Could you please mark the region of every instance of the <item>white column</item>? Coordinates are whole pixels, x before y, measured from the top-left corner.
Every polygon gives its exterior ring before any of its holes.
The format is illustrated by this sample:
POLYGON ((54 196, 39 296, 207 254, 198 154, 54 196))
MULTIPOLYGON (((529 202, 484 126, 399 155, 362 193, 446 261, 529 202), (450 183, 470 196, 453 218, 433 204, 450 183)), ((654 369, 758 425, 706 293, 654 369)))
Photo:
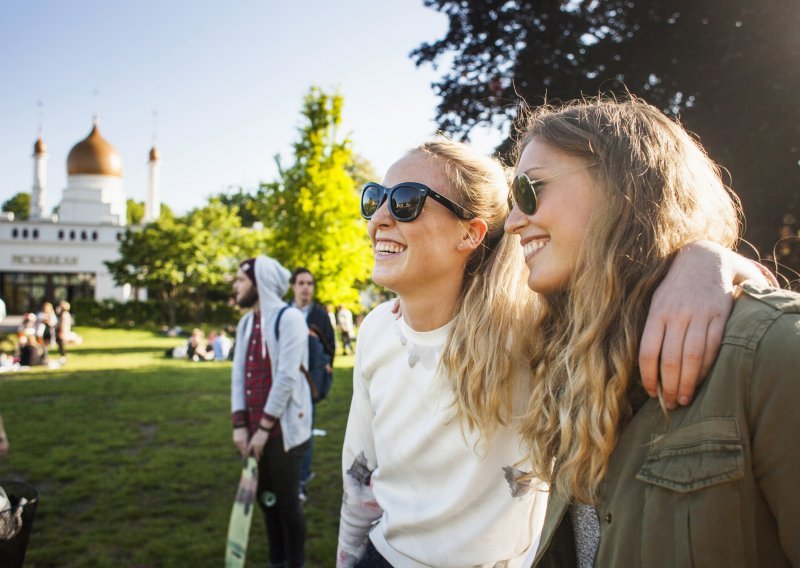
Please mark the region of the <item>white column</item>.
POLYGON ((154 146, 150 152, 150 158, 148 166, 149 170, 149 180, 148 195, 145 204, 145 209, 144 222, 152 222, 157 220, 160 215, 160 164, 159 155, 157 150, 154 146))
POLYGON ((36 143, 33 157, 34 165, 34 174, 31 197, 30 214, 30 219, 40 219, 46 216, 45 209, 46 194, 47 174, 47 164, 48 156, 46 152, 46 147, 40 137, 36 143))

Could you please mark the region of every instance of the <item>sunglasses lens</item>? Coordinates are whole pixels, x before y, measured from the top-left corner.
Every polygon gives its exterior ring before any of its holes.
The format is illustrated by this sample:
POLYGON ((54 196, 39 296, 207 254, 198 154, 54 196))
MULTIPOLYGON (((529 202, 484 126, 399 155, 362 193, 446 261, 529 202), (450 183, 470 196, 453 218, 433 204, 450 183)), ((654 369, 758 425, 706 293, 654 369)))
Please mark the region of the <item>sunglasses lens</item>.
POLYGON ((421 195, 419 189, 409 186, 398 186, 392 193, 390 200, 390 210, 396 219, 402 221, 413 221, 418 215, 421 195))
POLYGON ((362 191, 361 202, 361 210, 362 216, 368 219, 375 213, 380 206, 383 192, 381 186, 370 184, 364 187, 362 191))
POLYGON ((533 182, 524 174, 519 174, 514 180, 512 189, 514 201, 521 211, 527 215, 531 215, 536 211, 537 201, 533 182))

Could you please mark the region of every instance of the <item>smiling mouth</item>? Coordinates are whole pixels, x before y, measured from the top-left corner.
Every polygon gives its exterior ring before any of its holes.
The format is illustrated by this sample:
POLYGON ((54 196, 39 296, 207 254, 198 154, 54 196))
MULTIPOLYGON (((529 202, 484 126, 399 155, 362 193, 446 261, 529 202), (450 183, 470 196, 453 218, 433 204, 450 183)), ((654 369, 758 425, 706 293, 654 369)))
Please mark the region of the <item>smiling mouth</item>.
POLYGON ((374 251, 375 255, 382 256, 390 256, 396 254, 401 253, 405 251, 406 247, 397 243, 392 242, 380 241, 375 244, 374 251))
POLYGON ((526 258, 536 252, 537 252, 547 245, 551 240, 548 238, 543 238, 534 240, 528 243, 523 246, 523 253, 526 258))

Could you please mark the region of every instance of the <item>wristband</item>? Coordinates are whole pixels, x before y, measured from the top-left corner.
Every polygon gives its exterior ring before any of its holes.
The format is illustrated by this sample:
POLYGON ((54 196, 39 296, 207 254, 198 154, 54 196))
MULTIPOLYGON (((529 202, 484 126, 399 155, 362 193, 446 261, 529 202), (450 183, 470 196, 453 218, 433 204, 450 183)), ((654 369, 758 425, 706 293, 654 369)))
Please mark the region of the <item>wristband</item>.
POLYGON ((258 429, 269 433, 274 427, 274 422, 273 425, 269 427, 265 427, 263 424, 259 423, 258 429))
POLYGON ((237 423, 233 424, 233 428, 234 430, 236 429, 243 428, 247 428, 246 424, 235 424, 237 423))

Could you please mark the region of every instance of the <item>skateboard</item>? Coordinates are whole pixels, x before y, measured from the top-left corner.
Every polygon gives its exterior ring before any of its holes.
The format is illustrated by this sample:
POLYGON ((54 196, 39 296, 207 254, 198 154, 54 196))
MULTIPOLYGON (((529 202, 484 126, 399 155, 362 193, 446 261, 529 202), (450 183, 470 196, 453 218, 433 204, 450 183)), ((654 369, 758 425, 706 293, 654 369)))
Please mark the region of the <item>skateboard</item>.
POLYGON ((226 568, 244 568, 245 559, 253 511, 256 505, 256 496, 258 481, 258 467, 254 456, 249 456, 243 463, 243 468, 230 519, 227 540, 225 563, 226 568))

